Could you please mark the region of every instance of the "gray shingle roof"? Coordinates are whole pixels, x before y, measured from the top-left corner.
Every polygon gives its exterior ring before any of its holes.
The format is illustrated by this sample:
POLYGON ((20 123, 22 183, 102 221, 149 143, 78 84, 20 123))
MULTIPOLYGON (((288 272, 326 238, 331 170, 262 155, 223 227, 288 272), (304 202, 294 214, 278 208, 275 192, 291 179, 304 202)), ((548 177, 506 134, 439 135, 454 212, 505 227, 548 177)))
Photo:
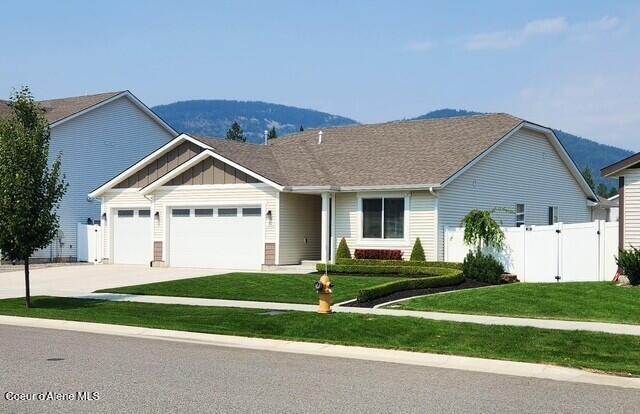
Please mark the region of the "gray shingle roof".
POLYGON ((483 115, 433 120, 392 122, 380 124, 338 127, 323 129, 323 143, 318 145, 318 130, 310 130, 286 137, 272 140, 268 146, 197 137, 222 155, 284 186, 329 186, 340 187, 424 185, 438 185, 457 172, 524 121, 507 114, 489 114, 483 115))
MULTIPOLYGON (((39 101, 39 103, 45 110, 45 115, 49 123, 52 124, 93 106, 124 92, 118 91, 91 95, 81 96, 39 101)), ((0 117, 9 113, 8 101, 4 101, 0 100, 0 117)))

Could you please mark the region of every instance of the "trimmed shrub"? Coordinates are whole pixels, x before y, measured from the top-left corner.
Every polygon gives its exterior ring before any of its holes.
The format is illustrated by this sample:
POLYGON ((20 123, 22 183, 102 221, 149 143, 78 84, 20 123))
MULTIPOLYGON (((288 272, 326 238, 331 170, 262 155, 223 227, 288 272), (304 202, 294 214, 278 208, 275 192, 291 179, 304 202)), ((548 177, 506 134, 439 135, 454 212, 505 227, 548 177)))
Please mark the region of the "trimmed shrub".
POLYGON ((357 302, 367 302, 400 291, 458 285, 464 281, 464 276, 460 273, 455 275, 439 276, 424 278, 407 279, 403 280, 390 282, 379 285, 366 288, 360 290, 357 296, 357 302))
MULTIPOLYGON (((357 274, 366 275, 400 275, 410 277, 440 276, 445 275, 457 275, 463 273, 460 270, 446 267, 407 266, 373 265, 349 265, 339 264, 333 265, 329 264, 327 271, 333 273, 357 274)), ((325 272, 325 264, 320 263, 315 266, 318 272, 325 272)))
POLYGON ((463 265, 463 274, 468 278, 483 282, 494 284, 499 284, 501 276, 504 272, 504 268, 503 265, 490 255, 486 255, 479 252, 470 251, 464 260, 463 265))
POLYGON ((619 254, 616 258, 616 262, 623 272, 629 279, 629 283, 632 285, 640 285, 640 250, 632 246, 631 245, 630 249, 624 250, 620 250, 619 254))
POLYGON ((340 242, 336 252, 336 260, 345 259, 351 259, 351 253, 346 241, 344 237, 343 237, 340 242))
POLYGON ((418 261, 423 262, 426 260, 424 250, 421 244, 420 238, 416 238, 416 240, 413 247, 410 258, 410 261, 418 261))
POLYGON ((365 259, 337 259, 335 264, 344 265, 357 265, 396 266, 430 267, 444 267, 462 270, 462 263, 450 262, 428 261, 408 261, 365 259))
POLYGON ((380 249, 355 249, 354 255, 356 259, 370 259, 393 260, 402 260, 402 250, 380 249))

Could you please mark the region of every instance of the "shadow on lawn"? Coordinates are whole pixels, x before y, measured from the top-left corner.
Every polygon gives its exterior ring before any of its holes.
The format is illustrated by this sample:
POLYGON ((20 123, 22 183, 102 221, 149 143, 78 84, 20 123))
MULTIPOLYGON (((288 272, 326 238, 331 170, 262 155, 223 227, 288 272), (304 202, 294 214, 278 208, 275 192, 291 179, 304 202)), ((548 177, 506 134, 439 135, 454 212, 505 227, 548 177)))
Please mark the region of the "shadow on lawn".
POLYGON ((67 298, 37 297, 32 299, 31 306, 32 309, 54 309, 61 310, 76 309, 93 308, 107 302, 103 300, 87 299, 67 298))

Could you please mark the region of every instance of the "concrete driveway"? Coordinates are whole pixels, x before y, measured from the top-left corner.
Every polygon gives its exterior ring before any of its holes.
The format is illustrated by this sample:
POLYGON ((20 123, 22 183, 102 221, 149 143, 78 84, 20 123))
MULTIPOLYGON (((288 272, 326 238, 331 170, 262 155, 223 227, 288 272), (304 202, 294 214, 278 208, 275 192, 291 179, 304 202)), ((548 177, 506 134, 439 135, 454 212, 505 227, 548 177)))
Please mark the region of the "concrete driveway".
MULTIPOLYGON (((30 275, 32 296, 43 295, 69 296, 89 293, 99 289, 180 279, 202 276, 228 273, 232 270, 220 269, 186 268, 153 268, 143 265, 78 265, 38 268, 31 270, 30 275)), ((24 296, 24 273, 22 267, 17 267, 16 271, 0 273, 0 298, 7 298, 24 296)))

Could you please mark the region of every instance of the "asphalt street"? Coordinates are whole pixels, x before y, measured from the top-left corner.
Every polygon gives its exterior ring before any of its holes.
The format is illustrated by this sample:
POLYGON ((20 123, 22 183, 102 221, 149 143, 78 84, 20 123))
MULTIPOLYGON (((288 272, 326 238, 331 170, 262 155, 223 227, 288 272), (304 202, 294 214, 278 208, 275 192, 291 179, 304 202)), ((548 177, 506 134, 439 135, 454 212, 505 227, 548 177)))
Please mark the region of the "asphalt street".
POLYGON ((185 343, 0 325, 0 412, 92 412, 129 412, 133 413, 172 412, 264 412, 356 413, 360 412, 455 413, 523 412, 628 413, 636 412, 640 406, 640 391, 628 389, 386 363, 249 350, 185 343), (30 393, 39 398, 63 398, 67 400, 20 401, 13 398, 27 398, 30 393))

